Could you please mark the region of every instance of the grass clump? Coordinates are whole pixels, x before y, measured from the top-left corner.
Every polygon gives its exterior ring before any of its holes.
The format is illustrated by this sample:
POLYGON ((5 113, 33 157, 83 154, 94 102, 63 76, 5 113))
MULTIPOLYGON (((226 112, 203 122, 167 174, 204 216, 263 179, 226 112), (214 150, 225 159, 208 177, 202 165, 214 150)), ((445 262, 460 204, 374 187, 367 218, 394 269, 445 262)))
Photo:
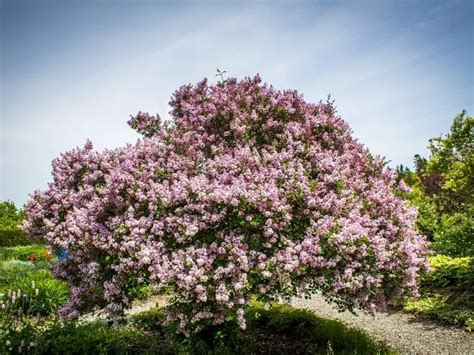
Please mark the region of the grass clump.
POLYGON ((110 326, 105 322, 98 321, 92 323, 82 324, 74 322, 57 323, 48 329, 39 336, 35 352, 41 354, 154 354, 163 353, 164 348, 161 343, 159 338, 139 328, 127 325, 117 326, 110 326))

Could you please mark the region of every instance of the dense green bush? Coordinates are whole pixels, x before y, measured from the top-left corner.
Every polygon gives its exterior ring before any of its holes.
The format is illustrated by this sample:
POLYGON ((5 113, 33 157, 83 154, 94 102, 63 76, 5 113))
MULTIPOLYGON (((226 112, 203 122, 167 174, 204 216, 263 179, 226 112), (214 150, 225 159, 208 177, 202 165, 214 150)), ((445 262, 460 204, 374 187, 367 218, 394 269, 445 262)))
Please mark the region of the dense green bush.
POLYGON ((0 230, 7 230, 16 229, 21 223, 24 217, 23 211, 19 211, 16 207, 13 202, 9 201, 2 201, 0 204, 0 230))
POLYGON ((459 290, 469 290, 474 291, 474 257, 469 257, 455 258, 443 255, 438 255, 430 258, 430 265, 433 269, 433 272, 424 274, 422 278, 422 286, 425 288, 438 289, 449 288, 447 287, 455 288, 459 290))
POLYGON ((0 247, 32 244, 32 241, 27 234, 22 231, 20 227, 24 217, 23 211, 16 208, 13 202, 9 201, 0 202, 0 247))
POLYGON ((474 298, 472 294, 467 297, 459 297, 459 295, 440 292, 438 293, 428 293, 423 295, 419 298, 405 300, 403 305, 404 311, 411 313, 424 318, 427 318, 439 321, 449 325, 453 325, 461 327, 468 331, 474 331, 474 298))
POLYGON ((433 272, 422 275, 421 293, 421 297, 416 299, 410 298, 405 299, 403 303, 403 309, 408 312, 424 317, 441 321, 449 324, 463 327, 469 331, 474 330, 474 258, 470 257, 456 258, 442 255, 438 255, 430 258, 430 264, 433 269, 433 272))
POLYGON ((32 239, 25 233, 19 229, 0 229, 0 247, 10 247, 20 245, 27 245, 33 243, 32 239))
POLYGON ((453 255, 459 255, 474 256, 474 204, 468 207, 465 212, 458 212, 451 214, 445 214, 441 215, 435 236, 433 246, 436 251, 442 254, 453 255))

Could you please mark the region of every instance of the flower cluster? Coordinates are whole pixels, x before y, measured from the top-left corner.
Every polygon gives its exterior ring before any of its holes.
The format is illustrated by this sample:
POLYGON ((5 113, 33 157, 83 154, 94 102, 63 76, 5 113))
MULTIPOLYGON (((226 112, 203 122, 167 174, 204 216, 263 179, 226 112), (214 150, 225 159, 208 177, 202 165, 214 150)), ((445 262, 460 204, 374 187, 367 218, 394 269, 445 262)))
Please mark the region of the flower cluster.
POLYGON ((159 132, 161 125, 161 118, 157 115, 153 116, 148 113, 143 112, 139 111, 137 115, 131 117, 128 123, 131 127, 141 134, 148 138, 155 136, 159 132))
POLYGON ((37 260, 44 261, 51 261, 53 257, 49 252, 43 252, 42 254, 38 255, 34 253, 31 254, 27 256, 27 260, 30 261, 39 261, 37 260))
POLYGON ((54 264, 54 274, 72 284, 72 297, 62 310, 64 317, 74 317, 96 305, 111 314, 119 313, 131 303, 131 291, 142 284, 153 284, 157 290, 171 289, 173 298, 168 319, 177 323, 183 331, 209 320, 216 324, 233 317, 245 328, 244 309, 253 296, 266 302, 319 292, 343 308, 359 307, 372 311, 405 294, 417 294, 417 274, 427 268, 427 242, 415 231, 416 210, 408 207, 396 194, 398 188, 393 171, 385 167, 383 159, 373 156, 353 138, 346 122, 335 115, 331 105, 306 103, 296 91, 277 91, 257 77, 240 80, 228 79, 214 87, 205 81, 181 87, 171 98, 173 124, 163 125, 149 114, 140 113, 129 122, 146 137, 133 145, 101 152, 94 151, 89 141, 84 148, 67 152, 53 162, 53 180, 46 191, 34 193, 26 208, 27 220, 24 227, 30 234, 43 236, 55 252, 66 251, 68 256, 54 264))

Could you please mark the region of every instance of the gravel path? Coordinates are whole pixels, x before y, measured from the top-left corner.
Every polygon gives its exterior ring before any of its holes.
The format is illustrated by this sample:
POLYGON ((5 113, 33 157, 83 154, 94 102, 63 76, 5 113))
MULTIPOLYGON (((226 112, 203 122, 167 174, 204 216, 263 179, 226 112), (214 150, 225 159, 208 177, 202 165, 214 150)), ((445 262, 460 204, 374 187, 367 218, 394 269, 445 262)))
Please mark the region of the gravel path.
POLYGON ((443 326, 432 322, 416 320, 410 315, 402 313, 379 313, 373 316, 359 312, 357 316, 355 316, 349 312, 339 312, 333 306, 328 303, 320 296, 314 296, 310 299, 293 299, 292 305, 299 308, 304 308, 312 311, 316 314, 325 318, 335 319, 340 320, 351 326, 359 328, 376 338, 385 342, 399 350, 401 354, 451 354, 455 355, 470 354, 474 354, 474 333, 469 333, 459 329, 443 326))

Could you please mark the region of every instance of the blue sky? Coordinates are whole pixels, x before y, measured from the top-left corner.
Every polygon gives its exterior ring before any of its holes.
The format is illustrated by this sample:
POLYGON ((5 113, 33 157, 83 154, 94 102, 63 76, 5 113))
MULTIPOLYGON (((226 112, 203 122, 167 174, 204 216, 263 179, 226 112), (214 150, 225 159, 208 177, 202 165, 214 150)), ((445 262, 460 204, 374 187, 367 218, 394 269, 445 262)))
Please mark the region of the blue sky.
POLYGON ((0 200, 10 199, 21 206, 34 189, 44 189, 51 180, 51 161, 62 152, 84 144, 89 137, 97 149, 116 147, 139 138, 126 124, 129 115, 141 110, 168 116, 168 101, 173 91, 183 84, 197 81, 204 77, 215 80, 216 67, 227 70, 234 77, 251 76, 259 72, 264 80, 281 89, 297 89, 310 101, 324 100, 329 93, 335 98, 339 114, 350 123, 356 137, 374 153, 386 156, 392 166, 401 163, 411 166, 414 153, 427 154, 428 139, 448 130, 453 117, 463 109, 474 112, 474 26, 474 1, 186 1, 42 1, 0 0, 1 41, 0 100, 0 200))

